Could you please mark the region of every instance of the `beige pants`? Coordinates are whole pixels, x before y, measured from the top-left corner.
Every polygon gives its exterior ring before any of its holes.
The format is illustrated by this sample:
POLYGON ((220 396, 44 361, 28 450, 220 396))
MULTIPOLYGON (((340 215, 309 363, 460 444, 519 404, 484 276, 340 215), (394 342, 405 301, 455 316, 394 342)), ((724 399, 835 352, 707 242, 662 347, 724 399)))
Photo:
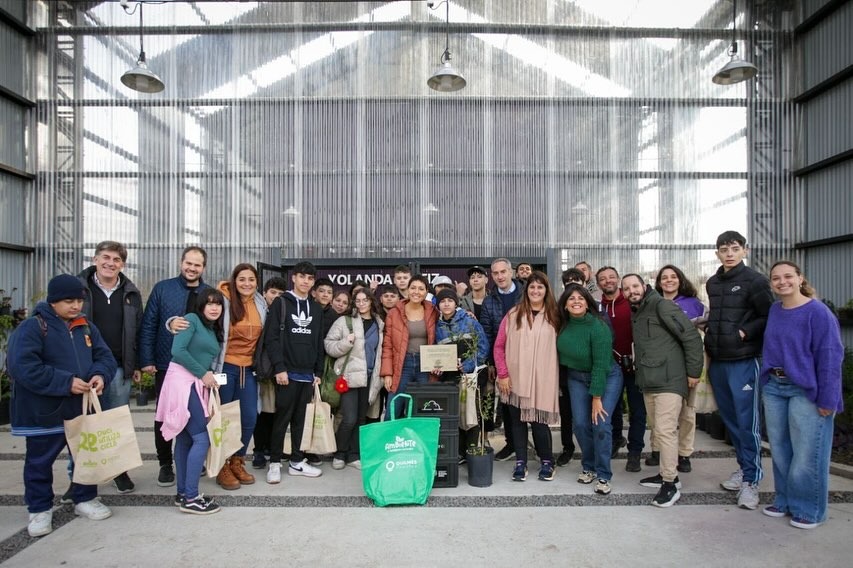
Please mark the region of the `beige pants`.
POLYGON ((647 413, 647 418, 660 453, 660 473, 664 481, 671 482, 677 477, 678 450, 678 433, 679 417, 683 404, 683 397, 674 393, 645 393, 644 400, 647 413))
MULTIPOLYGON (((694 446, 696 423, 696 415, 694 403, 696 388, 691 388, 687 399, 683 399, 682 408, 679 416, 678 427, 678 455, 681 457, 690 457, 694 450, 694 446)), ((650 432, 650 443, 652 451, 659 451, 655 441, 653 426, 653 419, 650 415, 648 419, 650 432)))

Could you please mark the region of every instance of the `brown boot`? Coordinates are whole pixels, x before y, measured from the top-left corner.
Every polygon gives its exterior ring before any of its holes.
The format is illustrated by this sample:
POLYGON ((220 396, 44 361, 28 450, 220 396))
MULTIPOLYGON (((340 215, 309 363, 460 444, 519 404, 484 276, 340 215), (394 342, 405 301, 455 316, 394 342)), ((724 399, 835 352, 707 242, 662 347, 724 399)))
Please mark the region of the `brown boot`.
POLYGON ((241 484, 233 474, 228 460, 227 459, 225 464, 222 468, 217 476, 216 481, 223 489, 230 490, 234 490, 239 488, 241 484))
POLYGON ((245 458, 241 456, 232 456, 230 459, 230 471, 240 484, 245 485, 255 484, 255 477, 246 471, 245 466, 245 458))

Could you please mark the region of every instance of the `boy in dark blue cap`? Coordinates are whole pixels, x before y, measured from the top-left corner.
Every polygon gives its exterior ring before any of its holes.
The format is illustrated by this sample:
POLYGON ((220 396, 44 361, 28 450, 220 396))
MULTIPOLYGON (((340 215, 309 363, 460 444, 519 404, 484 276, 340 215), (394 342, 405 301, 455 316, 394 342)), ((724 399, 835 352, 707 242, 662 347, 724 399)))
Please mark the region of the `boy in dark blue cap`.
MULTIPOLYGON (((11 422, 13 435, 26 437, 26 454, 24 466, 25 501, 29 512, 28 533, 35 538, 52 532, 53 477, 52 464, 67 445, 63 422, 80 415, 82 411, 81 395, 90 391, 100 394, 116 372, 116 361, 98 330, 81 315, 85 290, 81 281, 72 275, 62 274, 49 281, 47 302, 40 302, 35 309, 35 316, 22 322, 10 338, 7 364, 12 380, 11 422)), ((76 514, 95 520, 104 520, 113 513, 97 499, 97 486, 73 483, 71 492, 76 514)))

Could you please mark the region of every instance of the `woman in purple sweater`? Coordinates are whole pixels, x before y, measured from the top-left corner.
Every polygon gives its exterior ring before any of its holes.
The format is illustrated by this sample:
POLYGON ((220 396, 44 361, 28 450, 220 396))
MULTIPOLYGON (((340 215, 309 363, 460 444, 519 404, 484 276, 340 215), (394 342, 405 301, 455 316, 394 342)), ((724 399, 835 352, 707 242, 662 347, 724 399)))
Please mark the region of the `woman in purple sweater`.
POLYGON ((835 413, 843 411, 841 380, 841 370, 844 353, 838 320, 823 303, 813 298, 814 292, 803 276, 799 267, 790 261, 778 261, 770 270, 771 287, 780 300, 771 306, 764 338, 761 385, 767 431, 771 446, 775 491, 775 502, 763 510, 765 515, 773 517, 791 516, 790 525, 801 529, 812 529, 826 521, 827 514, 829 467, 835 413))

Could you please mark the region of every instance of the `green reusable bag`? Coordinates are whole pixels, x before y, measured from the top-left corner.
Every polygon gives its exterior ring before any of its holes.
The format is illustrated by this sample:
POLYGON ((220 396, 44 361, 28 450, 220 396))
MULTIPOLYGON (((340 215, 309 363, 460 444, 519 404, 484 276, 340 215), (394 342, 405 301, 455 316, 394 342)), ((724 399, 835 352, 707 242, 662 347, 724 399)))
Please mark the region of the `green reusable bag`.
POLYGON ((378 506, 406 504, 425 504, 433 486, 437 459, 440 418, 422 417, 412 418, 412 398, 404 393, 394 396, 408 398, 406 418, 390 420, 361 426, 359 431, 362 480, 365 493, 378 506))

